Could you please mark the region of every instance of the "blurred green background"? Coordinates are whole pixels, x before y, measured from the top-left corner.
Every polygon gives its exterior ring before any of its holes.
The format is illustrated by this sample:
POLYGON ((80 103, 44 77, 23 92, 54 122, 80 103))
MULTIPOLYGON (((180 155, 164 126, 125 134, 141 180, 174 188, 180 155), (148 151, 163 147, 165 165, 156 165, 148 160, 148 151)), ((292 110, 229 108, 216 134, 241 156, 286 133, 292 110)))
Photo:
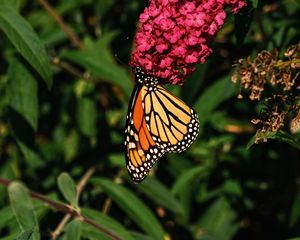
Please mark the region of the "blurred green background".
POLYGON ((87 0, 49 1, 65 26, 69 27, 82 43, 83 49, 75 45, 45 8, 44 1, 0 0, 0 179, 23 181, 23 185, 15 181, 9 188, 0 185, 0 239, 110 239, 106 234, 75 218, 70 218, 61 229, 59 237, 54 238, 52 233, 57 228, 65 213, 29 197, 27 188, 53 200, 68 204, 79 213, 91 219, 122 239, 210 239, 215 240, 300 239, 300 179, 299 150, 285 143, 273 140, 253 146, 247 150, 246 146, 256 131, 249 121, 259 114, 259 107, 248 99, 238 100, 239 87, 231 82, 233 61, 242 57, 255 56, 260 50, 278 48, 282 55, 288 45, 299 42, 299 33, 300 0, 271 1, 249 1, 242 14, 235 16, 228 9, 228 19, 211 45, 213 53, 182 86, 165 86, 172 92, 194 107, 199 115, 201 125, 198 140, 183 154, 169 154, 160 160, 145 181, 138 185, 132 183, 126 171, 123 144, 125 119, 130 95, 134 85, 132 73, 128 65, 139 15, 147 4, 146 0, 87 0), (75 186, 84 176, 88 177, 77 202, 75 186))

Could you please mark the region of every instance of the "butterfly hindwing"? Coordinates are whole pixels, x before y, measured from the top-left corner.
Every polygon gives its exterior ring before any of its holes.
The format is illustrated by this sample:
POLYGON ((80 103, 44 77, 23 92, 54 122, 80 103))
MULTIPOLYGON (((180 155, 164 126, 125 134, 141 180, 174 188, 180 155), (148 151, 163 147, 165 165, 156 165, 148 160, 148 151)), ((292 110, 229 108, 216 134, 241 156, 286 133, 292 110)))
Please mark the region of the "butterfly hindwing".
POLYGON ((140 68, 136 67, 134 70, 137 82, 131 98, 126 121, 125 140, 126 163, 130 175, 133 181, 137 183, 143 180, 157 160, 163 156, 166 152, 174 152, 178 153, 187 149, 195 139, 199 130, 199 122, 197 113, 185 103, 158 84, 158 80, 152 76, 146 73, 140 68))
POLYGON ((181 152, 187 149, 195 139, 199 130, 199 123, 198 116, 195 111, 175 96, 158 84, 155 90, 147 92, 144 101, 145 118, 149 130, 158 147, 168 152, 181 152))

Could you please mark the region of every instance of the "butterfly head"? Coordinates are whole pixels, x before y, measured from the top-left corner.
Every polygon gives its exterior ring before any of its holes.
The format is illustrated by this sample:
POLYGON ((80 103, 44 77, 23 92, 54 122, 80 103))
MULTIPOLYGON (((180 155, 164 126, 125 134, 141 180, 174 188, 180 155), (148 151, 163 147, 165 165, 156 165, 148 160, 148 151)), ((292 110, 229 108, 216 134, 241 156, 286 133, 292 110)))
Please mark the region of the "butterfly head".
POLYGON ((148 86, 156 86, 158 84, 158 80, 152 75, 146 72, 140 67, 133 67, 133 72, 135 76, 137 82, 140 83, 144 84, 148 86))

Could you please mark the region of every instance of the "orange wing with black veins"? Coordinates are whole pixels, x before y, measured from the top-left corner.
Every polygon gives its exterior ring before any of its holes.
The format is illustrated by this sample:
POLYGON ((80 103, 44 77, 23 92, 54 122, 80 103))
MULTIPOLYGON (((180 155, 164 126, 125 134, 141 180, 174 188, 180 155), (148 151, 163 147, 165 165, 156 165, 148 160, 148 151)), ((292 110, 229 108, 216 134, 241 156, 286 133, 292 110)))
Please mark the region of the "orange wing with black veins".
POLYGON ((143 106, 143 98, 147 90, 147 86, 142 86, 141 88, 137 88, 135 94, 133 98, 132 103, 127 116, 127 127, 125 131, 126 137, 125 143, 127 155, 126 157, 127 167, 129 171, 131 177, 133 181, 138 182, 142 181, 146 176, 153 165, 163 154, 164 152, 157 147, 156 144, 152 138, 146 123, 144 111, 143 106))

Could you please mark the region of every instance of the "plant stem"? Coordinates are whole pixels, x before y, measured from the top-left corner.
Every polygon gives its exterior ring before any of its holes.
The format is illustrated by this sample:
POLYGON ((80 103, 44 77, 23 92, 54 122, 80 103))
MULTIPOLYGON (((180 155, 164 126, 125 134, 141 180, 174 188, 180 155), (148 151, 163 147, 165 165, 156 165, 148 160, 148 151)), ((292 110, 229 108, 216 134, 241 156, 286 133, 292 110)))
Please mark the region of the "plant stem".
MULTIPOLYGON (((114 240, 121 240, 121 238, 114 233, 102 226, 90 219, 84 216, 79 212, 74 209, 73 209, 67 205, 54 201, 41 194, 28 190, 29 194, 32 198, 42 202, 55 209, 61 212, 68 214, 73 218, 77 218, 83 222, 92 226, 98 230, 102 232, 114 240)), ((0 185, 2 185, 8 187, 12 182, 6 179, 0 177, 0 185)))
MULTIPOLYGON (((112 200, 109 196, 105 201, 102 208, 102 212, 107 215, 108 214, 112 203, 112 200)), ((114 180, 115 183, 120 183, 121 180, 122 182, 122 177, 124 174, 123 170, 120 170, 115 177, 114 180)))
POLYGON ((67 26, 62 18, 55 10, 47 1, 48 0, 38 0, 38 1, 42 6, 49 14, 51 16, 52 16, 57 23, 69 38, 73 45, 80 49, 83 49, 84 47, 83 43, 81 41, 73 31, 67 26))
MULTIPOLYGON (((77 198, 79 201, 79 198, 88 180, 94 173, 96 169, 95 167, 92 167, 85 173, 79 182, 77 186, 77 198)), ((52 231, 51 238, 52 240, 56 240, 59 236, 61 233, 64 227, 68 222, 71 218, 71 216, 68 212, 63 218, 53 232, 52 231)))
POLYGON ((91 79, 84 79, 84 73, 75 68, 71 65, 67 63, 62 61, 57 57, 53 57, 52 59, 51 57, 51 63, 59 68, 66 71, 72 75, 80 79, 89 80, 91 79))
POLYGON ((71 219, 71 215, 70 214, 66 214, 60 222, 56 228, 51 234, 51 240, 56 240, 58 238, 62 231, 64 227, 69 221, 71 219))
POLYGON ((290 61, 285 61, 279 60, 276 64, 275 66, 279 68, 284 68, 290 66, 292 64, 300 64, 300 59, 294 58, 296 59, 288 60, 290 61))

